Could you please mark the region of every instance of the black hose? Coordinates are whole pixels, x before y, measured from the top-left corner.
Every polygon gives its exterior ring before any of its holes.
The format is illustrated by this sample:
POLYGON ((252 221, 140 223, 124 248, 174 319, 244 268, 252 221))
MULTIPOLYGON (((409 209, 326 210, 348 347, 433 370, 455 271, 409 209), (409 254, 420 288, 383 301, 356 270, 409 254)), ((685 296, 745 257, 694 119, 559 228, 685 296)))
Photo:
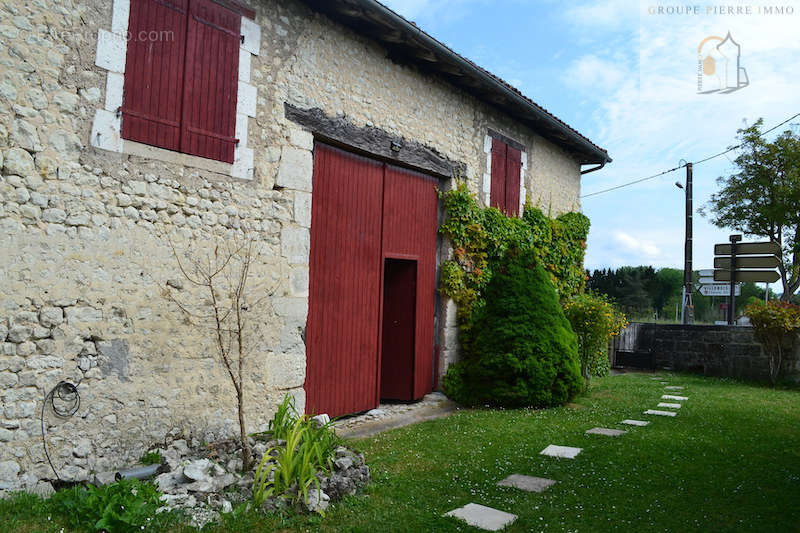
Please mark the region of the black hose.
POLYGON ((61 419, 67 419, 73 416, 78 410, 80 406, 80 396, 76 385, 65 381, 60 381, 44 398, 41 414, 41 429, 43 446, 46 457, 57 479, 62 481, 50 458, 45 437, 45 425, 44 420, 46 407, 49 405, 55 416, 61 419), (57 397, 63 404, 56 405, 54 399, 57 397))

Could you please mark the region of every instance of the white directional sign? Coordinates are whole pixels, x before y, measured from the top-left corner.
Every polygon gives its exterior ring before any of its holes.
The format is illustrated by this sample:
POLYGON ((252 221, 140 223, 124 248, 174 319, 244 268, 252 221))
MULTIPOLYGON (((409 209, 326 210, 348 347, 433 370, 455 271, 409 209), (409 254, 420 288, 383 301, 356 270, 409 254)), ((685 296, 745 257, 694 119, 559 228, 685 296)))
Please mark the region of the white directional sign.
MULTIPOLYGON (((713 284, 700 285, 699 292, 704 296, 729 296, 730 292, 730 283, 717 283, 713 284)), ((740 284, 736 284, 735 291, 735 296, 741 296, 741 288, 740 284)))
POLYGON ((714 273, 714 269, 703 269, 698 271, 698 274, 700 278, 707 277, 711 277, 713 278, 714 273))
POLYGON ((699 283, 703 285, 710 284, 715 284, 719 283, 715 281, 712 273, 711 277, 700 277, 698 280, 699 283))

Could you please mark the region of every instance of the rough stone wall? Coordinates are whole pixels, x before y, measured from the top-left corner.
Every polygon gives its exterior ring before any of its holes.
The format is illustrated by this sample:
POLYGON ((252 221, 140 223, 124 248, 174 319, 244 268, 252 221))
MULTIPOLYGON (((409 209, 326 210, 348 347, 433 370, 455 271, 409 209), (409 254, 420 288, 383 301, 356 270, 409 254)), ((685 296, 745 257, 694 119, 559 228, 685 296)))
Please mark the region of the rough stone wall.
MULTIPOLYGON (((100 0, 59 0, 45 3, 14 0, 0 4, 0 245, 3 251, 0 274, 0 490, 33 487, 39 479, 53 478, 41 446, 38 418, 45 394, 63 379, 79 384, 82 406, 69 421, 47 416, 49 450, 63 479, 91 479, 137 460, 150 444, 183 435, 203 440, 230 435, 237 429, 231 384, 217 362, 212 339, 184 321, 178 308, 163 295, 165 285, 189 287, 181 279, 169 242, 182 252, 208 253, 218 241, 246 233, 260 240, 263 252, 253 276, 275 293, 263 308, 252 311, 263 332, 254 349, 247 392, 250 430, 262 429, 283 394, 293 394, 302 410, 304 402, 305 346, 313 136, 285 118, 284 102, 345 117, 357 126, 370 125, 422 143, 465 165, 468 183, 477 193, 486 162, 482 147, 489 126, 529 146, 529 190, 557 212, 577 208, 578 164, 567 154, 480 102, 410 68, 391 63, 379 46, 336 25, 296 2, 254 1, 261 30, 261 55, 252 59, 251 82, 257 89, 257 114, 250 122, 247 146, 254 150, 254 178, 247 181, 171 161, 108 152, 89 146, 93 114, 104 105, 106 73, 94 63, 98 30, 111 28, 111 2, 100 0)), ((452 356, 458 352, 452 313, 442 311, 440 340, 452 356)))
MULTIPOLYGON (((646 324, 638 324, 638 337, 635 341, 636 353, 652 356, 653 367, 700 373, 704 375, 763 381, 769 381, 769 359, 756 337, 753 329, 749 327, 733 326, 721 326, 646 324)), ((786 380, 800 381, 800 336, 794 343, 791 349, 787 350, 782 365, 782 374, 786 380)))

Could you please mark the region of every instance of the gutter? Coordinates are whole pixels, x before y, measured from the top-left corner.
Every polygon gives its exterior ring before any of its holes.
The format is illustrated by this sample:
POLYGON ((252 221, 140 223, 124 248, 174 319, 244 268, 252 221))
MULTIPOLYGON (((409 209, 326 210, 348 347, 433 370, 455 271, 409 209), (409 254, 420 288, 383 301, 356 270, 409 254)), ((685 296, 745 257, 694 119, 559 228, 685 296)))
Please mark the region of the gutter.
POLYGON ((532 112, 536 117, 552 128, 568 137, 579 145, 587 152, 597 156, 602 162, 601 167, 589 171, 597 170, 612 160, 605 151, 601 150, 546 112, 491 76, 486 72, 448 48, 405 19, 375 0, 355 0, 354 2, 366 10, 380 11, 382 15, 390 19, 404 30, 413 34, 420 40, 440 54, 455 62, 466 70, 475 74, 495 89, 509 98, 516 104, 532 112))
MULTIPOLYGON (((587 169, 581 171, 581 175, 587 174, 593 172, 600 170, 605 167, 606 162, 603 162, 596 167, 587 169)), ((611 159, 607 160, 610 161, 610 160, 611 159)))

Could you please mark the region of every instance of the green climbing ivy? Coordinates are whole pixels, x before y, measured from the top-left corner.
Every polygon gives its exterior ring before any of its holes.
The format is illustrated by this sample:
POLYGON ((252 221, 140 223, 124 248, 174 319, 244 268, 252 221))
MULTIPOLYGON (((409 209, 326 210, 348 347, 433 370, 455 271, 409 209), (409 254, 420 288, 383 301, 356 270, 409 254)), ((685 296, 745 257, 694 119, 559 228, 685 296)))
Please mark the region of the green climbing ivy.
POLYGON ((450 240, 454 250, 453 259, 441 264, 440 292, 454 300, 458 307, 458 321, 462 328, 470 328, 473 312, 485 305, 484 290, 509 249, 531 250, 547 273, 562 301, 582 291, 585 284, 583 262, 590 222, 584 214, 572 212, 551 218, 537 208, 527 204, 522 217, 508 217, 495 208, 481 208, 463 181, 455 189, 439 193, 447 216, 439 231, 450 240))

